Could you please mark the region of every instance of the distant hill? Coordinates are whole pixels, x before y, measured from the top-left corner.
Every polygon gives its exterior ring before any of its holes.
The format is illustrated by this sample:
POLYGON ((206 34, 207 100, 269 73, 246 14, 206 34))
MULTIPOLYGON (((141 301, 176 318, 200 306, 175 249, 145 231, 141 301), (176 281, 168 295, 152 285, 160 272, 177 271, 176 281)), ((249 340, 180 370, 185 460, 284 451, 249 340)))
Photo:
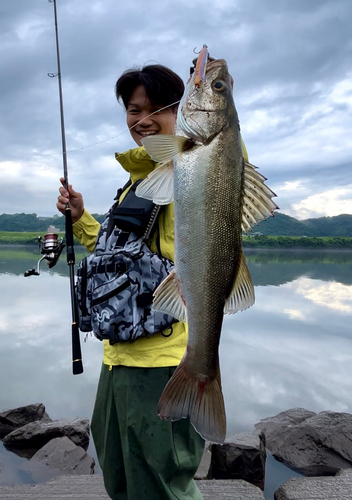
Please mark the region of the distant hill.
MULTIPOLYGON (((0 231, 13 232, 46 232, 49 226, 53 226, 60 231, 65 231, 65 217, 60 215, 56 215, 52 217, 38 217, 36 213, 28 214, 23 213, 17 214, 4 214, 6 213, 0 215, 0 231)), ((92 214, 99 222, 102 222, 106 215, 92 214)))
MULTIPOLYGON (((269 217, 268 221, 262 221, 259 225, 254 227, 250 234, 260 233, 264 235, 282 236, 333 237, 352 237, 352 215, 344 214, 332 217, 327 217, 315 218, 304 220, 299 220, 279 212, 276 212, 274 217, 269 217)), ((38 217, 37 214, 0 214, 0 231, 17 232, 30 232, 35 231, 45 233, 50 225, 51 225, 64 232, 65 220, 64 216, 57 215, 52 217, 38 217)), ((104 219, 105 215, 93 214, 96 219, 100 222, 104 219)))
POLYGON ((255 226, 250 234, 257 232, 264 235, 285 236, 294 236, 321 237, 325 236, 332 237, 340 237, 338 236, 352 237, 352 215, 346 214, 330 217, 315 218, 304 220, 299 220, 279 212, 277 212, 274 217, 269 217, 267 221, 260 222, 258 226, 255 226))
POLYGON ((346 214, 336 216, 332 217, 325 217, 314 219, 308 219, 302 222, 314 233, 313 236, 352 236, 352 215, 346 214))

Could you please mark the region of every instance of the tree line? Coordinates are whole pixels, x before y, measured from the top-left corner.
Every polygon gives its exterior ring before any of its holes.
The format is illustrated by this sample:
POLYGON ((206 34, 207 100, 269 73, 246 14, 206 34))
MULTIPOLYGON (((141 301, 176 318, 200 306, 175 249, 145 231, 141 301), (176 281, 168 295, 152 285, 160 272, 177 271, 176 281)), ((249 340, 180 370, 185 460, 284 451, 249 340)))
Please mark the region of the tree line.
MULTIPOLYGON (((0 214, 0 231, 15 232, 41 232, 45 233, 50 226, 53 226, 61 231, 65 231, 65 217, 62 215, 57 215, 50 217, 38 217, 36 213, 28 214, 21 213, 17 214, 0 214)), ((96 219, 100 222, 104 219, 105 215, 93 214, 96 219)))
MULTIPOLYGON (((352 237, 352 215, 348 214, 343 214, 332 217, 322 217, 313 219, 299 220, 282 213, 276 212, 274 217, 269 217, 267 221, 263 221, 253 228, 249 235, 283 236, 318 237, 352 237)), ((65 217, 61 215, 55 215, 51 217, 39 217, 34 213, 30 214, 21 213, 17 214, 0 214, 0 231, 13 232, 46 232, 49 226, 53 226, 63 232, 65 228, 65 217)), ((105 214, 91 214, 101 223, 105 217, 105 214)))

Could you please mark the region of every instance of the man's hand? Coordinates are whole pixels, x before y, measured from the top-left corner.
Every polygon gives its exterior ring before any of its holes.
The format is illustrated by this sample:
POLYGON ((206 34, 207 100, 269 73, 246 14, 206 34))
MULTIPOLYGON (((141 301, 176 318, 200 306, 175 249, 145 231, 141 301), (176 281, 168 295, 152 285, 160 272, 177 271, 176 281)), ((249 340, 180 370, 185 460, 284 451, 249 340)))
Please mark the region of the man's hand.
POLYGON ((71 210, 72 222, 74 223, 78 221, 82 217, 84 210, 84 203, 83 198, 81 193, 75 191, 69 183, 67 192, 65 185, 65 179, 60 177, 60 181, 62 185, 59 189, 60 194, 56 205, 58 210, 64 215, 68 202, 71 210))

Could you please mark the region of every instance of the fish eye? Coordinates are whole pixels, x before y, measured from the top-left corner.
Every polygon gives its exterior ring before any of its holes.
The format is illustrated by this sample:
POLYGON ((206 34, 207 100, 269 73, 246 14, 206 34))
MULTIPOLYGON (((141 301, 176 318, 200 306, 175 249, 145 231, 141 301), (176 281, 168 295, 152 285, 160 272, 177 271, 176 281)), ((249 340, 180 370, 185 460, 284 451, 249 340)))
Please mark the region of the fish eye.
POLYGON ((223 82, 218 80, 218 81, 215 82, 213 86, 215 90, 219 92, 223 92, 225 90, 225 86, 223 82))

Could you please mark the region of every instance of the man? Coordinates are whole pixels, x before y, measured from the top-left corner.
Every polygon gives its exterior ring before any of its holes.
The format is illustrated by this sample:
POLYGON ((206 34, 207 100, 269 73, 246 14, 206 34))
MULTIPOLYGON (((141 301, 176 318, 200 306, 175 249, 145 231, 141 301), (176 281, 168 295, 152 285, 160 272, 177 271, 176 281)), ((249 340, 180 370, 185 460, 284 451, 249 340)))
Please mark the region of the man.
MULTIPOLYGON (((193 479, 203 453, 204 441, 186 418, 176 422, 160 420, 157 415, 157 404, 162 391, 182 358, 187 342, 187 330, 185 324, 178 322, 173 325, 172 334, 160 332, 150 337, 140 337, 134 342, 120 342, 110 345, 109 341, 104 341, 104 357, 92 421, 92 433, 108 494, 114 500, 201 500, 202 496, 193 479)), ((116 82, 116 98, 122 101, 126 110, 126 119, 131 135, 138 147, 116 155, 116 159, 129 174, 132 184, 145 177, 155 168, 155 164, 141 145, 141 139, 152 134, 173 134, 175 126, 178 102, 181 98, 184 90, 183 82, 173 71, 161 65, 149 65, 140 70, 132 69, 125 72, 116 82)), ((93 251, 100 225, 85 209, 82 195, 69 186, 67 190, 61 186, 57 207, 63 214, 69 201, 74 225, 74 233, 78 239, 88 250, 93 251)), ((164 208, 158 218, 157 230, 149 243, 152 251, 160 251, 163 256, 174 261, 174 232, 173 203, 164 208)))

